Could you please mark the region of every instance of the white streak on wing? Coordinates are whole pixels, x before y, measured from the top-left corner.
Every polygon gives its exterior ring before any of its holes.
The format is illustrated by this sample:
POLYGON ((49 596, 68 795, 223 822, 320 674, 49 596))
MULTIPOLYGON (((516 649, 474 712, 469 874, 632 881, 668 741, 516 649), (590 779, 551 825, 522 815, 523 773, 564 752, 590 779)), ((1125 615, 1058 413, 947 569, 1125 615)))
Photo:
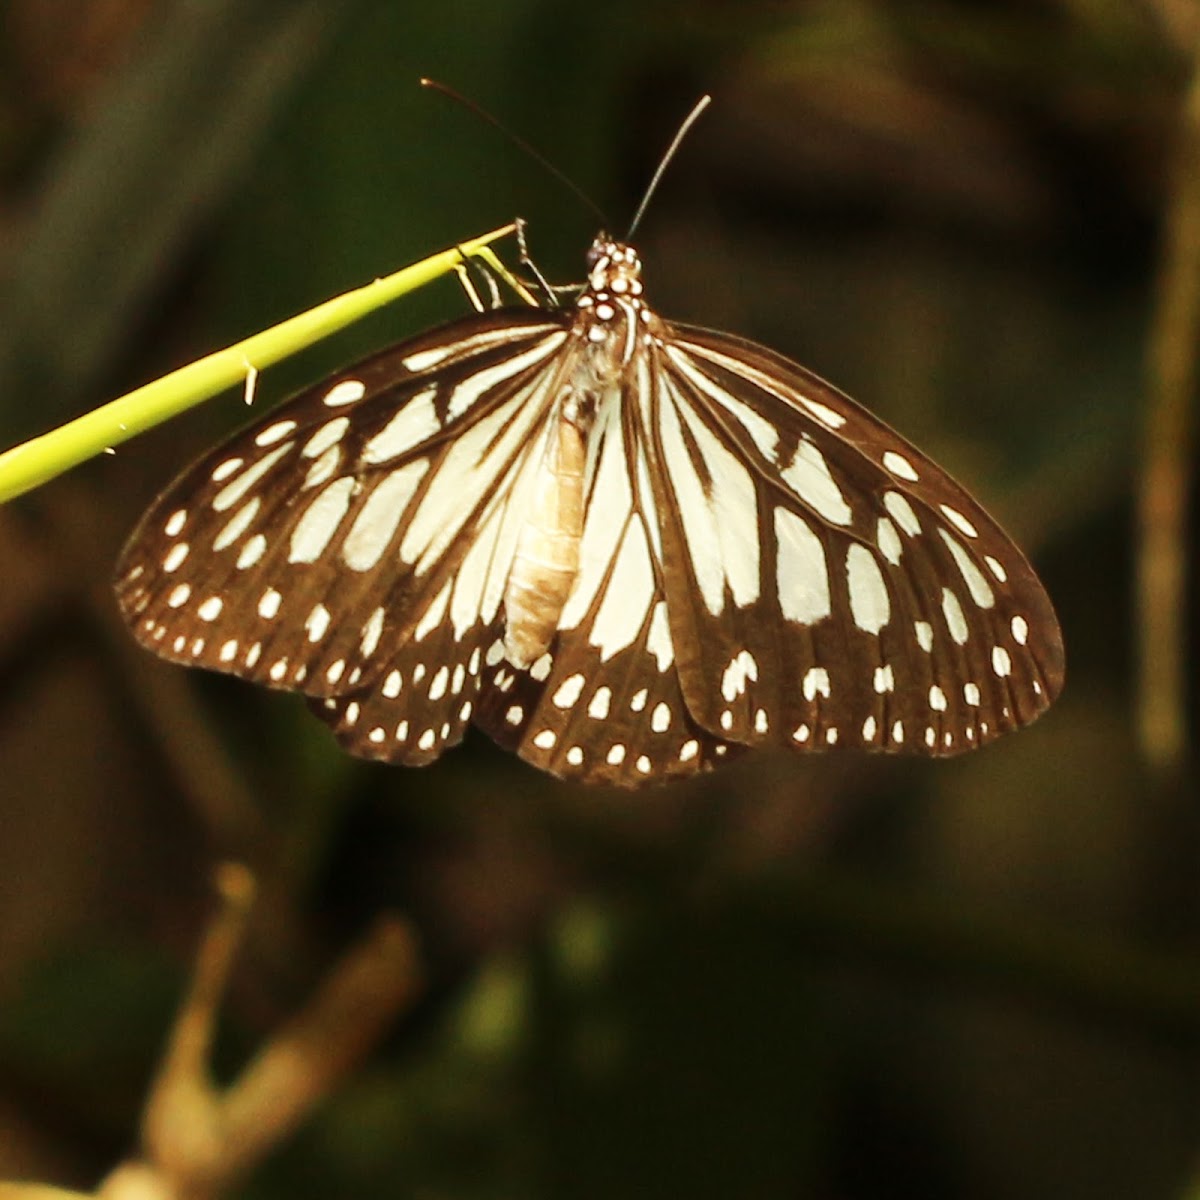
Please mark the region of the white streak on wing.
POLYGON ((347 566, 356 571, 367 571, 376 566, 393 537, 418 486, 428 469, 428 460, 418 459, 389 474, 376 485, 363 504, 348 532, 342 547, 342 556, 347 566))
POLYGON ((307 490, 320 485, 337 474, 341 457, 341 448, 335 443, 327 448, 312 464, 307 473, 302 485, 302 489, 307 490))
POLYGON ((953 640, 959 645, 965 644, 969 636, 969 627, 967 623, 960 603, 955 593, 948 588, 942 588, 942 608, 947 627, 953 640))
POLYGON ((554 376, 545 371, 530 384, 513 394, 507 401, 463 430, 447 449, 402 538, 400 552, 403 561, 415 564, 418 577, 435 565, 486 496, 493 492, 512 459, 528 453, 534 424, 545 417, 547 405, 546 386, 554 376), (539 388, 543 394, 533 398, 539 388))
POLYGON ((898 565, 903 555, 903 546, 895 526, 889 518, 883 517, 877 521, 876 542, 881 552, 891 565, 898 565))
POLYGON ((852 543, 847 551, 846 566, 851 611, 855 624, 863 631, 877 635, 890 619, 890 599, 881 570, 873 554, 861 544, 852 543))
POLYGON ((255 497, 242 507, 220 532, 214 541, 213 546, 214 551, 220 551, 235 543, 247 530, 256 516, 261 505, 261 497, 255 497))
POLYGON ((850 525, 852 513, 841 491, 833 478, 826 460, 813 443, 801 438, 791 463, 781 471, 782 477, 795 492, 799 499, 823 518, 837 525, 850 525))
POLYGON ((773 464, 776 460, 779 437, 777 428, 762 417, 752 408, 724 389, 697 368, 677 346, 667 346, 667 355, 684 376, 704 395, 724 409, 740 423, 764 457, 773 464))
POLYGON ((812 624, 829 616, 832 608, 827 563, 821 541, 806 522, 788 509, 776 506, 774 519, 777 547, 777 585, 780 610, 785 618, 805 624, 812 624))
POLYGON ((669 627, 666 602, 660 600, 656 605, 652 616, 646 644, 647 651, 654 655, 660 672, 666 671, 674 660, 674 650, 669 627))
POLYGON ((324 552, 349 508, 356 485, 354 477, 344 476, 329 484, 311 503, 294 528, 291 536, 288 559, 290 563, 312 563, 324 552))
POLYGON ((938 532, 949 549, 974 601, 979 607, 987 609, 993 607, 995 599, 991 586, 965 549, 957 540, 944 529, 939 528, 938 532))
POLYGON ((365 395, 365 386, 361 381, 354 379, 348 379, 338 382, 325 396, 323 402, 326 406, 337 407, 357 402, 365 395))
POLYGON ((794 407, 801 406, 828 428, 836 430, 845 425, 846 418, 825 404, 812 399, 803 393, 786 385, 782 380, 768 375, 743 360, 726 355, 705 346, 681 339, 691 353, 704 357, 749 380, 764 391, 794 407))
POLYGON ((283 457, 289 452, 292 443, 285 443, 270 452, 227 485, 213 498, 211 505, 214 511, 222 512, 232 507, 283 457))
POLYGON ((449 599, 452 581, 448 580, 428 608, 416 626, 413 634, 414 640, 419 641, 440 624, 445 614, 449 599))
POLYGON ((683 437, 675 396, 663 394, 659 401, 660 429, 665 471, 676 501, 675 507, 681 518, 685 544, 700 593, 706 608, 712 615, 720 615, 724 605, 724 571, 714 519, 701 481, 694 467, 683 437))
POLYGON ((887 491, 883 498, 884 505, 890 515, 908 536, 915 536, 921 532, 921 526, 909 502, 901 493, 894 491, 887 491))
POLYGON ((409 451, 439 431, 441 427, 434 405, 437 387, 431 386, 416 394, 406 401, 385 427, 365 444, 360 455, 360 462, 365 465, 375 465, 387 462, 409 451))
POLYGON ((329 421, 314 433, 305 444, 301 451, 301 457, 316 458, 340 441, 349 427, 351 421, 345 416, 340 416, 329 421))
POLYGON ((411 372, 418 373, 436 366, 449 358, 455 358, 475 353, 499 342, 518 339, 545 331, 545 325, 533 325, 516 327, 505 326, 500 328, 486 330, 451 343, 416 352, 402 359, 402 365, 411 372))
POLYGON ((677 401, 707 467, 711 480, 709 499, 720 547, 720 558, 728 585, 736 605, 742 608, 758 600, 760 588, 758 504, 757 492, 749 470, 720 440, 693 409, 676 393, 677 401))
POLYGON ((480 622, 488 576, 502 523, 502 512, 497 506, 476 531, 469 550, 455 574, 449 612, 455 638, 461 640, 467 631, 480 622))
POLYGON ((591 437, 602 441, 580 544, 579 569, 575 586, 559 618, 559 628, 576 628, 590 610, 615 554, 632 509, 632 496, 618 403, 607 403, 598 415, 591 437))
POLYGON ((633 643, 645 624, 655 595, 655 581, 645 534, 640 521, 631 519, 627 524, 611 577, 588 635, 589 642, 599 648, 601 661, 606 661, 633 643))
POLYGON ((468 375, 453 389, 448 404, 448 418, 452 420, 460 416, 474 406, 487 391, 548 357, 561 346, 567 335, 565 331, 558 330, 519 355, 504 359, 492 366, 468 375))

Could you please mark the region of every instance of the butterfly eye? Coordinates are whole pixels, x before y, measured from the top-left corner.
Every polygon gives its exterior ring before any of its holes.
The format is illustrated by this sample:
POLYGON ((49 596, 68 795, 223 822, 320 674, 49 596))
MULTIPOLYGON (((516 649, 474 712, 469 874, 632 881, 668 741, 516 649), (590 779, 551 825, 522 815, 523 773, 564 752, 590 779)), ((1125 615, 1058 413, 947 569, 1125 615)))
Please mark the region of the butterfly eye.
POLYGON ((1061 690, 1064 654, 1053 608, 1029 564, 992 518, 940 468, 837 389, 771 351, 736 337, 653 320, 641 297, 635 251, 598 237, 587 257, 592 280, 619 262, 631 286, 602 296, 593 282, 571 310, 502 310, 476 314, 393 347, 312 387, 199 460, 150 507, 117 567, 117 599, 138 640, 163 657, 303 693, 351 753, 410 766, 431 762, 475 724, 537 766, 561 776, 628 786, 705 770, 754 747, 843 748, 940 756, 971 750, 1035 719, 1061 690), (598 374, 587 340, 618 307, 627 315, 614 374, 598 374))

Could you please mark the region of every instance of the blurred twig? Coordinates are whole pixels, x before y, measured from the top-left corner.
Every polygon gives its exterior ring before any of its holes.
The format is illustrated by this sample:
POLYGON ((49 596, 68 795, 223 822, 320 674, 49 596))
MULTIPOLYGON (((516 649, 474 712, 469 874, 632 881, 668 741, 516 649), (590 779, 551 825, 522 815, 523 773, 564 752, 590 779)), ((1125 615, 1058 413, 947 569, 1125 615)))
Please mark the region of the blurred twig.
MULTIPOLYGON (((231 1086, 223 1090, 212 1082, 209 1064, 218 1011, 232 966, 244 936, 256 888, 246 868, 227 864, 218 871, 219 909, 202 942, 188 995, 184 1000, 144 1113, 142 1155, 121 1164, 100 1185, 95 1194, 103 1200, 211 1200, 225 1193, 263 1159, 363 1059, 398 1013, 411 1005, 421 983, 414 943, 406 923, 385 917, 337 965, 311 1003, 272 1038, 231 1086)), ((31 1200, 78 1195, 34 1185, 0 1184, 1 1200, 31 1200)))
POLYGON ((1174 166, 1173 190, 1167 211, 1149 358, 1149 390, 1139 502, 1138 583, 1140 618, 1139 726, 1143 753, 1152 767, 1169 777, 1178 774, 1186 754, 1185 606, 1186 602, 1186 516, 1193 445, 1193 407, 1197 373, 1197 339, 1200 334, 1200 39, 1194 39, 1192 80, 1182 109, 1174 166))

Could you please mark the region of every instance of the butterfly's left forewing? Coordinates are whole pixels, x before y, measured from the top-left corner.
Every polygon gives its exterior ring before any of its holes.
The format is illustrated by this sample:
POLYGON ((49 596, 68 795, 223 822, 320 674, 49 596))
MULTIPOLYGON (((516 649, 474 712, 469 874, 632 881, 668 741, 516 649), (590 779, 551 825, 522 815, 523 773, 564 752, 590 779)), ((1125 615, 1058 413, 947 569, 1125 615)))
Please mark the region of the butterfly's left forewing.
POLYGON ((116 571, 118 602, 140 640, 162 656, 320 697, 347 696, 346 704, 329 716, 352 750, 381 753, 379 723, 356 721, 371 696, 389 702, 415 695, 435 710, 415 728, 411 745, 395 736, 402 715, 387 729, 388 757, 424 756, 432 727, 440 744, 460 733, 462 706, 476 691, 483 647, 499 622, 500 593, 516 535, 512 505, 547 425, 557 353, 567 335, 557 315, 503 313, 471 318, 388 350, 298 396, 197 462, 155 502, 131 538, 116 571))

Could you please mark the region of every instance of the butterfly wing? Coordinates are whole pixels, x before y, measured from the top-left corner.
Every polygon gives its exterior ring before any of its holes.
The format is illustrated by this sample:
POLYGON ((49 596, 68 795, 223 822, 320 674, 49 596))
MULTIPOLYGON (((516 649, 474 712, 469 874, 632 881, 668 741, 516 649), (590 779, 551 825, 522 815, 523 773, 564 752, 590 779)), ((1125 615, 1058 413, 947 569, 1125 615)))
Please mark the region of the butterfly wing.
POLYGON ((780 355, 739 338, 678 325, 655 349, 647 378, 651 476, 659 490, 667 602, 680 661, 683 692, 693 718, 707 729, 740 744, 788 744, 808 749, 833 745, 943 755, 968 750, 1035 719, 1062 689, 1063 645, 1050 600, 1020 551, 981 506, 927 457, 838 390, 780 355))
POLYGON ((161 656, 323 698, 366 692, 387 703, 388 728, 344 704, 332 717, 348 749, 400 761, 425 761, 461 735, 483 666, 482 651, 495 637, 504 578, 514 550, 522 491, 532 477, 548 420, 558 352, 568 334, 559 314, 520 311, 473 316, 389 349, 298 395, 193 464, 153 504, 123 551, 116 573, 117 601, 140 641, 161 656))

